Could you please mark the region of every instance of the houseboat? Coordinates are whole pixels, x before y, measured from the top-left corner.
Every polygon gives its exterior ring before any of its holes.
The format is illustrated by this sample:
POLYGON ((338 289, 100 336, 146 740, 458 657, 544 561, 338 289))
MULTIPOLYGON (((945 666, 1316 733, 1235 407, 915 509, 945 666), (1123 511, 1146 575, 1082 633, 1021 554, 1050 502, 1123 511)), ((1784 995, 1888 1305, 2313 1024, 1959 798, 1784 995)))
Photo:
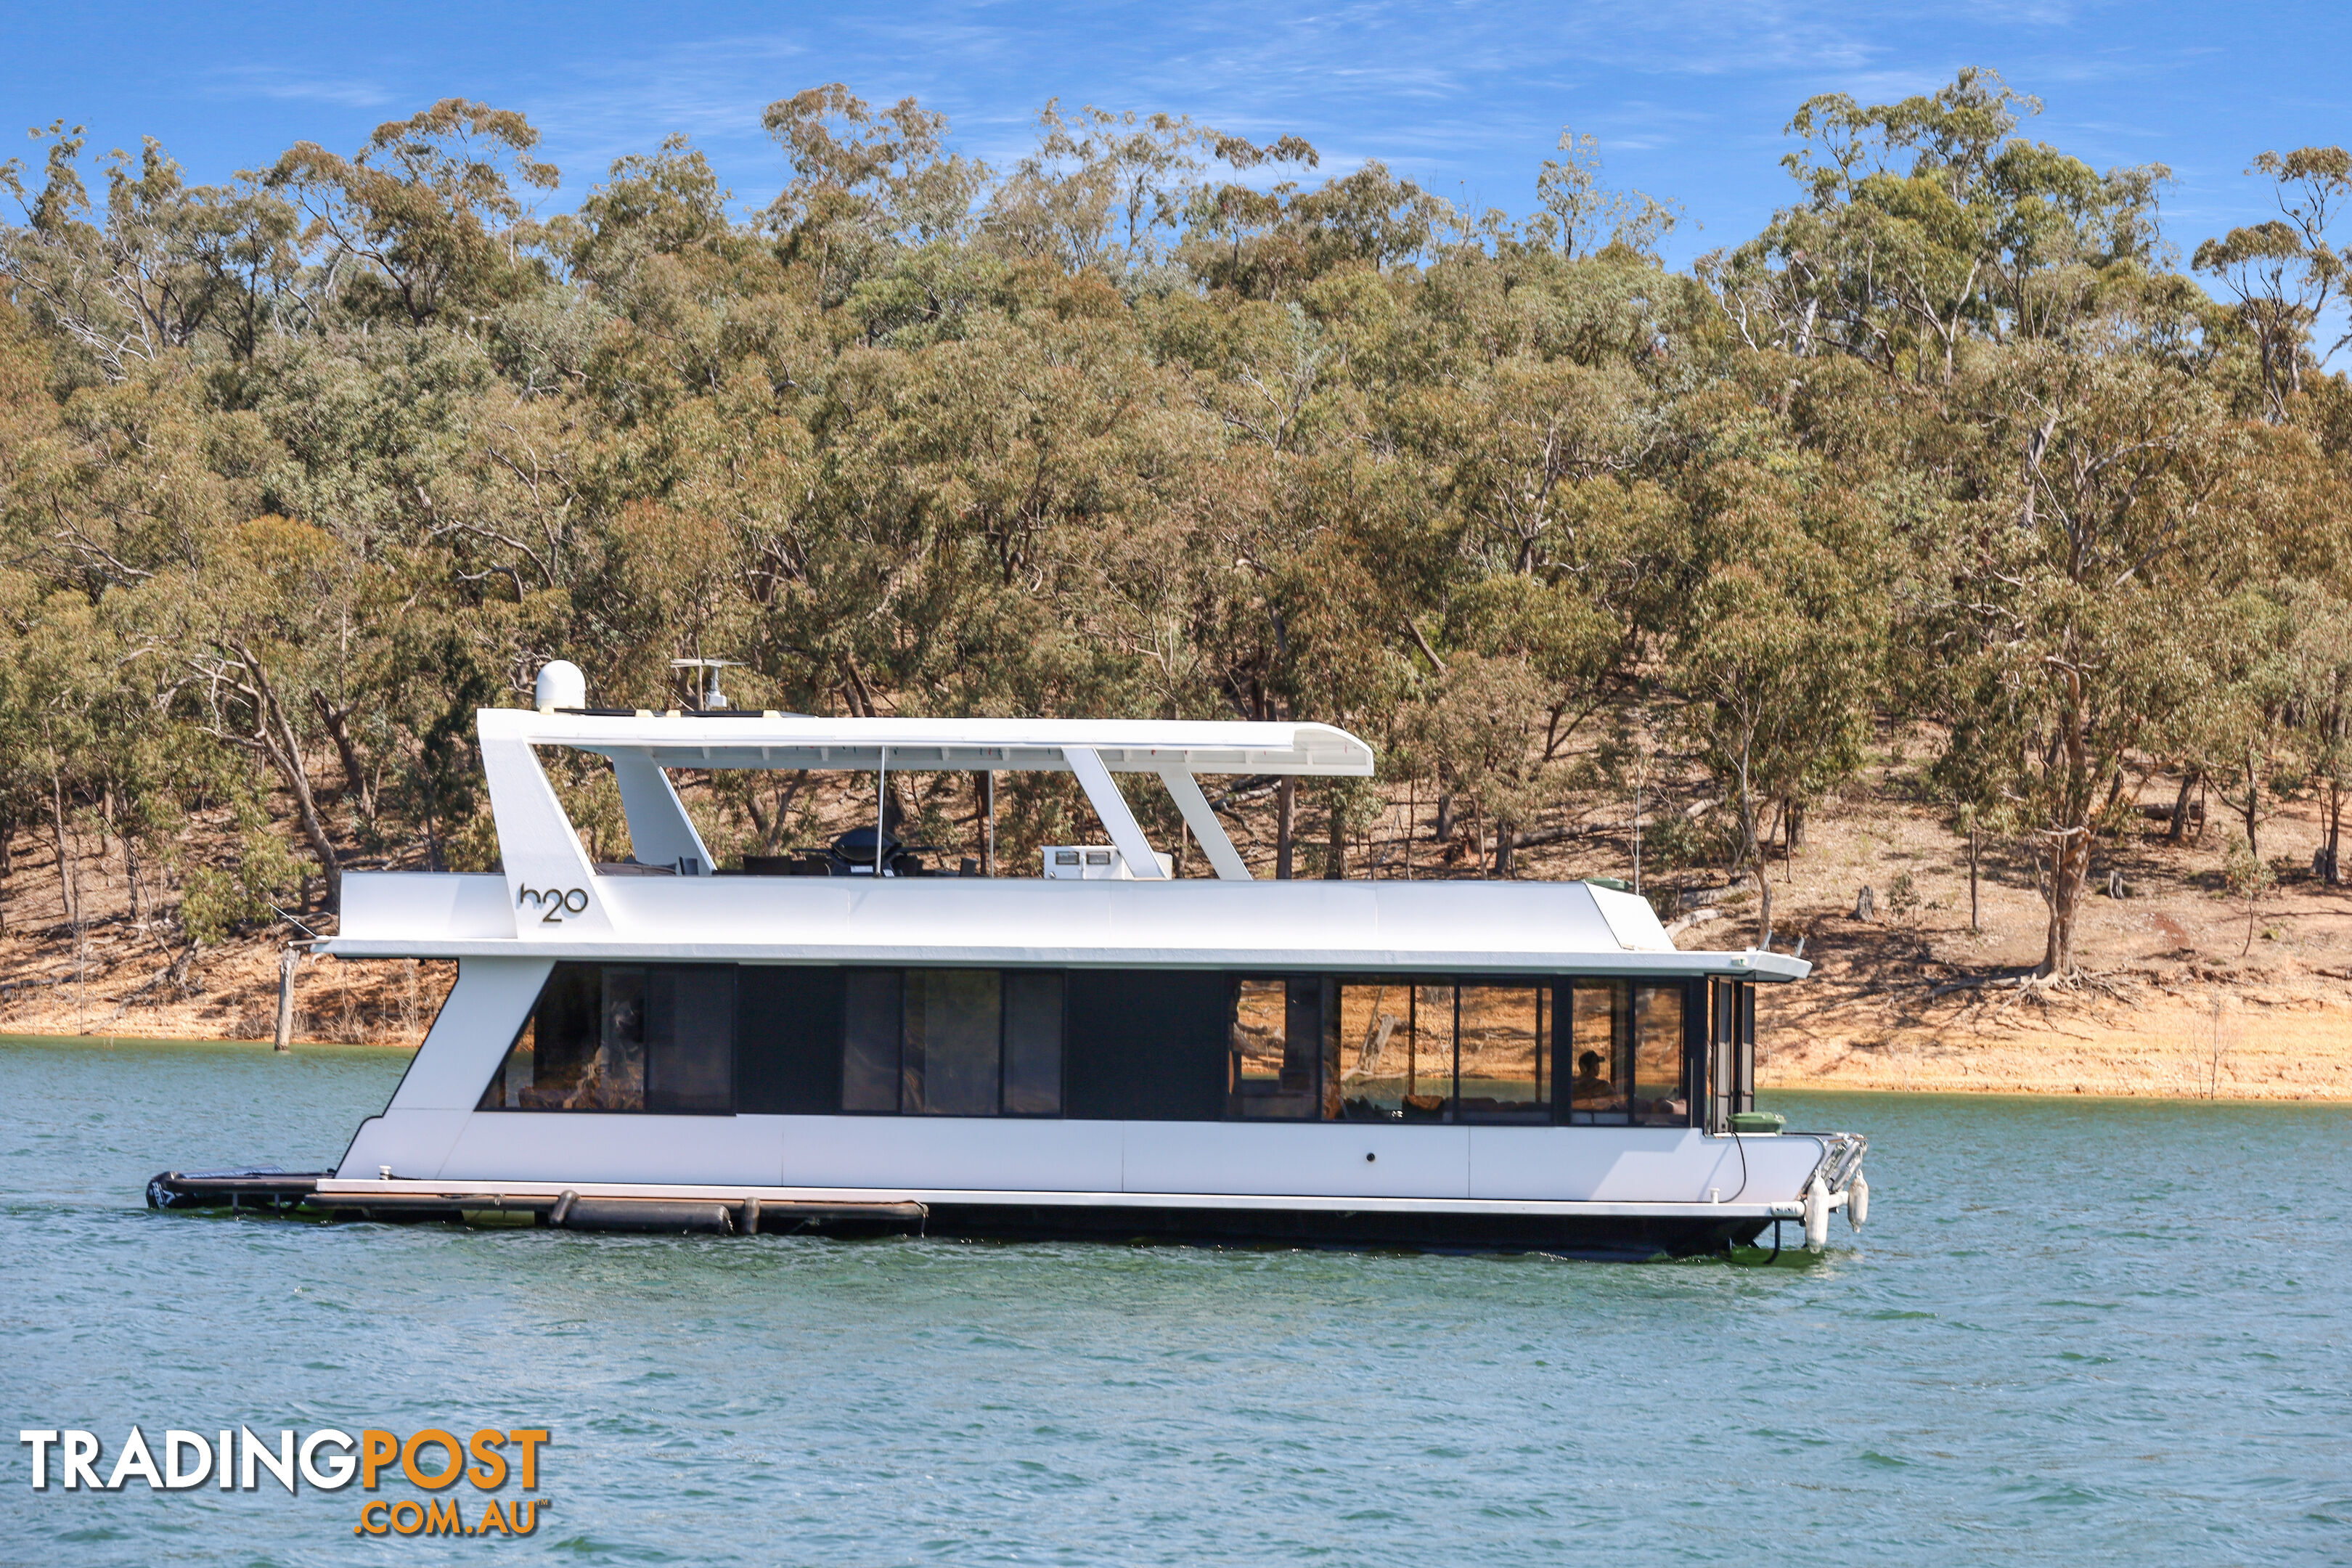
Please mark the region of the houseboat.
POLYGON ((1344 731, 1315 723, 820 718, 715 707, 662 711, 589 709, 576 671, 558 664, 541 677, 539 708, 482 710, 476 721, 502 860, 498 874, 348 873, 339 933, 319 948, 338 960, 456 959, 458 978, 387 1107, 362 1124, 332 1173, 164 1174, 149 1189, 156 1204, 257 1203, 387 1219, 452 1214, 588 1227, 754 1232, 919 1229, 932 1234, 1689 1255, 1752 1242, 1789 1223, 1819 1249, 1832 1212, 1863 1217, 1862 1136, 1788 1131, 1753 1108, 1757 987, 1801 979, 1810 965, 1775 952, 1679 952, 1645 900, 1607 884, 1445 879, 1254 880, 1199 781, 1370 775, 1371 750, 1344 731), (1100 841, 1050 847, 1019 876, 949 864, 888 832, 884 779, 898 771, 1066 772, 1099 820, 1100 841), (843 770, 876 775, 877 820, 823 851, 719 868, 670 781, 674 770, 843 770), (558 748, 595 754, 612 767, 631 841, 625 860, 593 860, 538 759, 558 748), (1128 791, 1164 790, 1213 876, 1178 877, 1139 825, 1128 791))

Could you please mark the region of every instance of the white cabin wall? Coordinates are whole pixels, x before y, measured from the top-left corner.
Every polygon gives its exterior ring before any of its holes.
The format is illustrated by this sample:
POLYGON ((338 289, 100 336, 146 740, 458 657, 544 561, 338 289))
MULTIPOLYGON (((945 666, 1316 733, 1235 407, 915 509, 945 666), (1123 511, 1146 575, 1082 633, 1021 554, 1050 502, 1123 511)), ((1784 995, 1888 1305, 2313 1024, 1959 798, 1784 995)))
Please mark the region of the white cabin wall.
POLYGON ((439 1175, 491 1076, 512 1043, 552 966, 551 959, 461 959, 458 978, 383 1114, 363 1122, 338 1169, 337 1175, 352 1179, 374 1178, 387 1165, 399 1177, 429 1178, 439 1175))
POLYGON ((446 1180, 780 1185, 781 1117, 766 1116, 716 1117, 538 1111, 484 1111, 468 1116, 436 1174, 446 1180))
POLYGON ((441 1174, 441 1165, 464 1128, 470 1112, 449 1110, 388 1110, 363 1122, 335 1173, 341 1179, 373 1179, 386 1173, 398 1179, 430 1179, 441 1174))

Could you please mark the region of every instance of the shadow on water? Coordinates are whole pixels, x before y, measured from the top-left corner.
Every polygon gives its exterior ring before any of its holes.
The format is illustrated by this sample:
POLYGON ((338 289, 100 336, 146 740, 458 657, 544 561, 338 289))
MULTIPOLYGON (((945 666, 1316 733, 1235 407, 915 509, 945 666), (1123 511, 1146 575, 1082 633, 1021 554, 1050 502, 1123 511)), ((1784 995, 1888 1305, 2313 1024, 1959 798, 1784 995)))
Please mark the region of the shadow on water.
MULTIPOLYGON (((541 1546, 589 1561, 719 1563, 1396 1563, 1581 1559, 1717 1562, 1752 1557, 1760 1535, 1812 1563, 2342 1562, 2352 1533, 2352 1413, 2339 1389, 2352 1278, 2340 1237, 2350 1118, 2342 1107, 1839 1094, 1769 1097, 1797 1123, 1869 1132, 1872 1223, 1858 1237, 1836 1218, 1822 1257, 1794 1246, 1637 1268, 1528 1257, 948 1241, 593 1236, 545 1230, 199 1218, 147 1212, 142 1182, 167 1165, 327 1164, 398 1080, 405 1054, 378 1049, 0 1041, 0 1322, 11 1349, 0 1383, 22 1425, 88 1426, 115 1451, 126 1428, 548 1426, 541 1546)), ((0 1561, 110 1563, 346 1561, 357 1494, 193 1491, 152 1497, 137 1482, 124 1494, 0 1492, 0 1561)), ((411 1541, 416 1561, 460 1561, 463 1549, 411 1541)))

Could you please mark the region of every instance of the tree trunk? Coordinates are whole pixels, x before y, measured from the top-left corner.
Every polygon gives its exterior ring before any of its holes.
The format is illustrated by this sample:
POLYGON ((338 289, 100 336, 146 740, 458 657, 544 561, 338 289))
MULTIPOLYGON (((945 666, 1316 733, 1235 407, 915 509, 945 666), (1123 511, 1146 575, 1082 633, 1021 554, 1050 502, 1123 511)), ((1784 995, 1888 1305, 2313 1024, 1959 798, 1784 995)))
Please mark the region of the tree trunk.
POLYGON ((2247 792, 2243 814, 2250 857, 2256 861, 2260 860, 2257 835, 2259 805, 2259 772, 2255 755, 2251 746, 2247 749, 2244 764, 2247 784, 2247 792))
POLYGON ((2201 776, 2199 769, 2191 767, 2184 770, 2165 840, 2168 845, 2179 846, 2186 842, 2191 796, 2201 776))
POLYGON ((2041 833, 2049 852, 2044 892, 2049 918, 2044 956, 2037 973, 2046 978, 2069 979, 2078 971, 2074 950, 2076 919, 2089 871, 2101 787, 2097 773, 2102 766, 2120 767, 2120 759, 2106 764, 2095 758, 2092 724, 2080 670, 2070 666, 2060 667, 2062 701, 2052 733, 2049 816, 2041 833))
POLYGON ((1759 946, 1769 950, 1773 935, 1773 895, 1769 871, 1769 862, 1759 857, 1753 865, 1752 873, 1759 893, 1759 946))
POLYGON ((1277 792, 1276 879, 1292 879, 1293 873, 1296 793, 1296 776, 1286 775, 1280 782, 1277 792))
POLYGON ((1402 848, 1404 879, 1412 881, 1413 874, 1412 850, 1417 832, 1417 779, 1408 782, 1408 799, 1402 848))
POLYGON ((376 801, 366 773, 346 722, 352 709, 331 707, 323 693, 313 690, 313 701, 335 747, 345 778, 345 793, 365 822, 373 825, 376 817, 376 801))
POLYGON ((295 799, 300 826, 325 879, 324 914, 340 913, 340 868, 336 850, 319 811, 299 742, 262 665, 242 643, 234 649, 253 680, 260 709, 256 737, 295 799))
POLYGON ((1970 913, 1969 930, 1973 935, 1980 931, 1979 889, 1979 837, 1975 824, 1971 822, 1969 832, 1969 863, 1970 913))
POLYGON ((1786 816, 1787 847, 1792 858, 1794 850, 1806 847, 1806 805, 1800 800, 1790 799, 1786 804, 1786 816))
POLYGON ((2326 840, 2326 863, 2323 879, 2328 886, 2342 885, 2342 863, 2340 850, 2341 824, 2344 793, 2341 786, 2331 783, 2328 791, 2328 829, 2326 840))
POLYGON ((1507 879, 1513 875, 1515 830, 1514 826, 1508 819, 1501 819, 1496 823, 1494 868, 1497 877, 1507 879))
POLYGON ((2078 831, 2061 837, 2051 854, 2047 894, 2049 919, 2044 959, 2036 973, 2045 977, 2072 976, 2076 967, 2074 952, 2075 920, 2087 875, 2091 847, 2087 832, 2078 831))
POLYGON ((1433 842, 1443 845, 1451 839, 1454 827, 1454 797, 1452 792, 1442 790, 1438 797, 1433 836, 1433 842))
POLYGON ((1326 879, 1344 879, 1346 872, 1345 813, 1336 794, 1328 809, 1327 862, 1324 875, 1326 879))
POLYGON ((278 1051, 289 1050, 292 1037, 294 1013, 294 980, 299 954, 290 943, 281 952, 279 983, 274 1036, 274 1048, 278 1051))
POLYGON ((51 812, 58 867, 59 875, 61 904, 66 922, 79 929, 80 922, 79 894, 65 822, 61 781, 58 774, 52 773, 51 812))

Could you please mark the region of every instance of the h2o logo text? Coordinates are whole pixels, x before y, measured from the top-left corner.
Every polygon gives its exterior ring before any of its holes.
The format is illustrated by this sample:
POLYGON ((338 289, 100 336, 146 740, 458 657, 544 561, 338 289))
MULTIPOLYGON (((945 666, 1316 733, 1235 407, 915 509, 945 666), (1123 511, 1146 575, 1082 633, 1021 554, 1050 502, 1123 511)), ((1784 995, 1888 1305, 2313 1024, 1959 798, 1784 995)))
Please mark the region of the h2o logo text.
POLYGON ((543 910, 541 923, 562 923, 567 914, 578 915, 589 907, 589 895, 584 889, 576 888, 566 889, 535 889, 526 886, 518 890, 518 908, 537 908, 543 910))

